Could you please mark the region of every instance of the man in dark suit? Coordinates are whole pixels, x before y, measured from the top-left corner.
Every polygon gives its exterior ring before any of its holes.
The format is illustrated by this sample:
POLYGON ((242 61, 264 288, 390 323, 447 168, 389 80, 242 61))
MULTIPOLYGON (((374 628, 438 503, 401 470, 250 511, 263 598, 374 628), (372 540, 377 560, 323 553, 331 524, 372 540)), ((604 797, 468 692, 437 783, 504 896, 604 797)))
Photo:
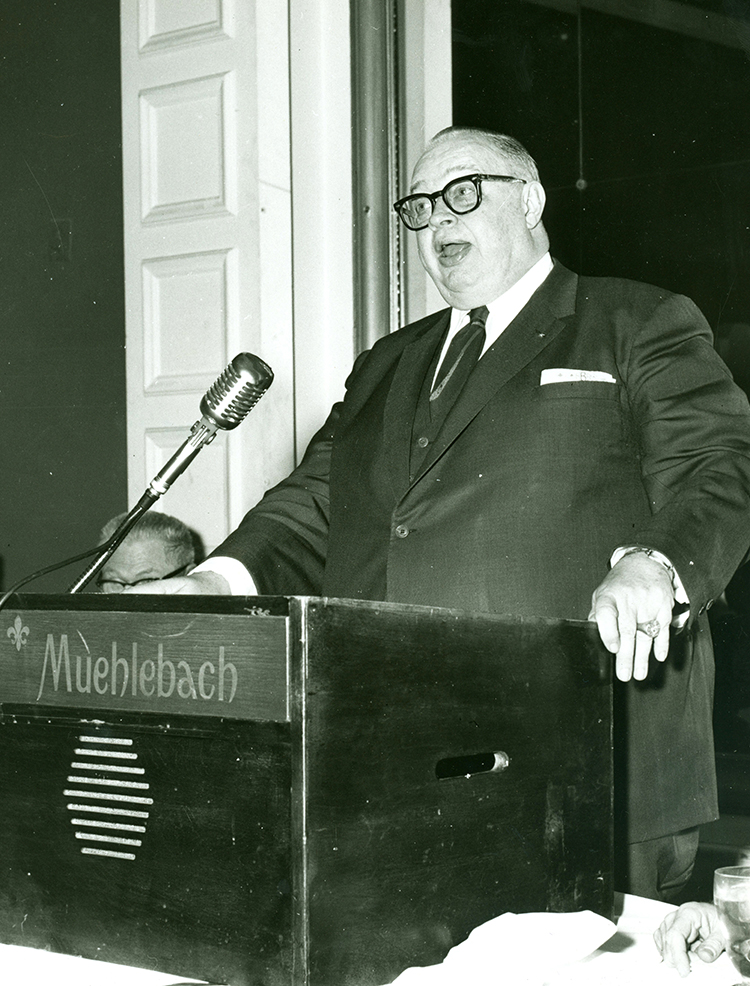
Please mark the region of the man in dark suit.
POLYGON ((697 847, 698 826, 717 816, 711 720, 713 662, 705 610, 722 590, 750 545, 750 408, 713 349, 709 325, 689 299, 631 281, 578 277, 550 258, 542 216, 545 199, 534 162, 516 140, 482 131, 457 128, 436 135, 415 167, 411 193, 395 205, 405 225, 416 231, 421 261, 450 307, 383 338, 357 360, 343 401, 336 405, 295 472, 265 496, 209 561, 188 578, 155 585, 150 591, 228 593, 310 593, 454 607, 529 616, 596 620, 603 642, 616 657, 616 803, 622 871, 617 886, 647 896, 671 896, 688 881, 697 847), (686 629, 669 634, 677 606, 685 610, 686 629))

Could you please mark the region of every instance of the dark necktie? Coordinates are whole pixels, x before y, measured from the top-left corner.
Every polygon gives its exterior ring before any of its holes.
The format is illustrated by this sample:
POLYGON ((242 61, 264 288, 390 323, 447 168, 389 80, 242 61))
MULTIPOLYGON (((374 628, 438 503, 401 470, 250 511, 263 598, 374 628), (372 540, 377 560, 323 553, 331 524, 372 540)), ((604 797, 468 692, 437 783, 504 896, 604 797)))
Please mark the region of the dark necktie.
POLYGON ((489 313, 486 305, 469 311, 469 322, 459 330, 451 342, 439 369, 430 397, 430 408, 432 416, 445 414, 455 401, 481 355, 485 341, 485 323, 489 313))

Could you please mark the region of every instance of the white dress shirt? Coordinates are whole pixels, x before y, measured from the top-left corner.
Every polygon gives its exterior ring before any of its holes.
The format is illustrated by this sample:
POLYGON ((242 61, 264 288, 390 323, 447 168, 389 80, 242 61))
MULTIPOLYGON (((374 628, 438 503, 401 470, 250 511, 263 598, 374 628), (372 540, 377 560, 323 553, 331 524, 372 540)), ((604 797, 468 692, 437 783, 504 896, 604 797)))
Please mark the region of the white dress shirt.
MULTIPOLYGON (((495 342, 507 327, 526 305, 532 296, 553 269, 553 263, 550 254, 546 254, 518 280, 511 288, 487 305, 489 312, 485 325, 485 342, 481 356, 495 342)), ((454 336, 468 321, 469 312, 453 308, 451 312, 449 331, 445 340, 436 372, 440 365, 454 336)))

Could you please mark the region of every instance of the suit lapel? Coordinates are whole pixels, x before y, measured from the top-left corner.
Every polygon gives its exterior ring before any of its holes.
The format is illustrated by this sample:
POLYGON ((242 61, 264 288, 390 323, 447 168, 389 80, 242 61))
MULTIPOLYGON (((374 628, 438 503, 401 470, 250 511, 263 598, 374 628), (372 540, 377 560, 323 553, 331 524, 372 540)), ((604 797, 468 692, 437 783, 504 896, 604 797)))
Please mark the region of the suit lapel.
POLYGON ((442 313, 432 327, 404 349, 399 360, 387 398, 384 413, 384 441, 388 465, 394 490, 399 495, 408 488, 410 481, 410 462, 412 430, 421 389, 435 351, 449 324, 450 314, 450 309, 442 313))
POLYGON ((443 426, 425 459, 416 481, 452 443, 497 392, 554 339, 565 326, 567 317, 574 314, 578 277, 557 263, 553 270, 524 308, 483 356, 473 372, 467 385, 449 413, 443 426))

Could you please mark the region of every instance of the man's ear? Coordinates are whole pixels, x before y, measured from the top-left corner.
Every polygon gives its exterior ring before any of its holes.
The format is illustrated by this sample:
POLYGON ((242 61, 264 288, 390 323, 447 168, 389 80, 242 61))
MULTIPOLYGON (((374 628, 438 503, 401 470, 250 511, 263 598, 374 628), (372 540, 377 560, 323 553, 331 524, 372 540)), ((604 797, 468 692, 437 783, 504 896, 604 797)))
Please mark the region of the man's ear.
POLYGON ((538 181, 530 181, 524 188, 524 205, 527 227, 532 230, 541 222, 546 200, 546 195, 543 186, 538 181))

